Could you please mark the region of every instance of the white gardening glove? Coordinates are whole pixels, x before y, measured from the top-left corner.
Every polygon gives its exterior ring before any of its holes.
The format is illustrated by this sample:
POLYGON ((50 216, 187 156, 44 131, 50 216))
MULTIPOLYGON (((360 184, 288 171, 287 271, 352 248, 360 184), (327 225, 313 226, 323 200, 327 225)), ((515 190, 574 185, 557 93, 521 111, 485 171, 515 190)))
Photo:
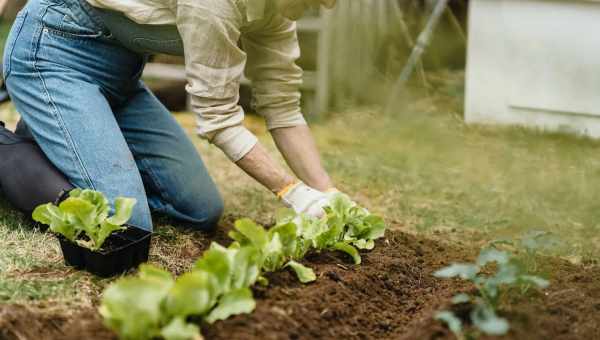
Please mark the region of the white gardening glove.
POLYGON ((325 214, 324 207, 329 205, 335 194, 329 193, 330 192, 325 193, 314 189, 299 181, 298 183, 293 185, 286 189, 278 195, 284 204, 299 214, 305 214, 312 217, 319 218, 323 217, 325 214))

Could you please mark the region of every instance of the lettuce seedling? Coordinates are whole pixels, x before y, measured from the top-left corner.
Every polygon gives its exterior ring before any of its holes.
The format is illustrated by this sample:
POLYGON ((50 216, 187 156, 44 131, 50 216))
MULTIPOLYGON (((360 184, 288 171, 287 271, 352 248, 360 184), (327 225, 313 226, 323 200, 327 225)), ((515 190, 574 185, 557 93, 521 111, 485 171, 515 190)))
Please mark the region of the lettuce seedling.
POLYGON ((330 205, 324 208, 326 214, 324 218, 318 219, 307 216, 295 216, 288 214, 282 221, 293 221, 297 226, 297 233, 307 247, 318 251, 325 250, 332 250, 344 252, 351 256, 356 264, 360 264, 362 260, 358 249, 367 250, 373 249, 375 245, 375 240, 384 236, 387 227, 382 218, 372 214, 352 201, 347 195, 339 194, 334 197, 330 205))
POLYGON ((226 249, 214 242, 210 248, 196 263, 193 270, 176 279, 168 272, 149 265, 141 265, 138 277, 124 278, 110 285, 104 292, 100 312, 107 326, 117 332, 122 339, 143 340, 161 337, 168 340, 176 340, 201 338, 199 326, 188 322, 190 317, 197 317, 209 323, 226 319, 233 315, 252 312, 256 304, 250 288, 258 280, 261 264, 261 256, 255 247, 241 247, 233 245, 226 249))
POLYGON ((99 310, 107 327, 111 328, 119 334, 120 338, 126 340, 151 339, 161 335, 162 325, 167 323, 164 308, 165 301, 175 281, 170 273, 148 265, 141 265, 138 277, 123 278, 112 284, 103 292, 102 304, 99 310))
MULTIPOLYGON (((434 276, 440 278, 458 278, 472 282, 478 290, 478 295, 459 294, 453 297, 452 301, 454 304, 471 303, 473 307, 470 318, 474 326, 480 331, 489 335, 505 335, 509 329, 509 324, 507 320, 498 316, 496 312, 501 298, 506 289, 517 286, 532 285, 542 289, 548 287, 549 282, 539 277, 528 274, 519 264, 510 253, 492 248, 483 249, 475 264, 466 264, 456 263, 435 272, 434 276), (497 270, 491 274, 487 274, 481 271, 494 262, 497 270)), ((446 323, 457 336, 462 333, 462 325, 459 318, 449 311, 442 311, 437 314, 436 318, 446 323)))
POLYGON ((375 239, 382 237, 385 231, 385 225, 381 219, 358 207, 343 195, 335 199, 325 218, 317 219, 301 216, 289 211, 279 214, 276 225, 268 230, 248 219, 237 220, 229 236, 235 241, 226 248, 214 242, 195 264, 192 270, 175 280, 168 272, 149 266, 142 266, 138 277, 122 279, 112 284, 105 292, 100 311, 107 325, 125 339, 149 339, 160 337, 170 340, 192 339, 201 337, 198 326, 187 322, 192 317, 210 323, 239 314, 252 312, 256 305, 250 287, 257 282, 265 283, 266 279, 260 274, 291 267, 302 283, 316 281, 315 271, 298 262, 311 250, 340 250, 352 255, 356 262, 360 264, 360 255, 357 249, 372 249, 375 239))
POLYGON ((35 221, 49 226, 51 231, 63 236, 67 239, 89 249, 96 251, 100 249, 106 240, 112 233, 126 229, 123 225, 130 219, 136 200, 132 198, 126 198, 120 197, 115 200, 115 214, 109 218, 110 205, 108 200, 101 192, 90 190, 73 189, 70 193, 68 198, 57 206, 51 203, 38 206, 31 215, 35 221))
POLYGON ((226 319, 230 316, 240 314, 253 312, 255 304, 250 287, 255 284, 259 277, 262 261, 260 253, 253 247, 240 247, 236 244, 232 244, 228 249, 216 243, 213 243, 210 248, 196 263, 192 272, 205 272, 210 273, 217 279, 217 292, 218 300, 215 308, 208 313, 203 319, 210 323, 220 320, 226 319))
MULTIPOLYGON (((285 222, 279 223, 268 231, 263 227, 248 219, 243 219, 235 222, 235 230, 230 232, 229 236, 241 246, 251 246, 256 248, 261 255, 262 264, 261 271, 266 272, 273 272, 281 269, 287 267, 291 268, 296 274, 301 282, 306 283, 316 280, 316 276, 313 270, 296 261, 302 259, 309 249, 308 245, 303 238, 298 237, 297 226, 291 222, 285 222)), ((262 278, 263 282, 267 279, 262 278)))
POLYGON ((372 214, 366 209, 359 206, 346 195, 338 194, 333 200, 330 206, 324 208, 327 215, 327 223, 330 227, 333 225, 340 225, 344 227, 343 234, 343 241, 348 242, 357 248, 370 250, 374 248, 374 241, 384 236, 386 228, 385 223, 381 217, 372 214))

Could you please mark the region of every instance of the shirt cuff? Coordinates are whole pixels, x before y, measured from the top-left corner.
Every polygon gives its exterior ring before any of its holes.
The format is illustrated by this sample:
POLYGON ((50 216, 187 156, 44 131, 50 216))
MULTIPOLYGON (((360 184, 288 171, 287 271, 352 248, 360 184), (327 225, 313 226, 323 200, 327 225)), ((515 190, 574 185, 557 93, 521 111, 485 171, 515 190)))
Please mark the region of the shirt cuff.
POLYGON ((262 114, 265 118, 268 130, 271 130, 279 128, 291 127, 303 125, 307 125, 305 118, 299 110, 295 110, 290 112, 280 112, 278 113, 270 112, 266 114, 264 113, 262 114))
POLYGON ((231 161, 236 162, 245 156, 258 142, 257 137, 246 128, 243 126, 237 125, 218 131, 213 137, 211 142, 218 147, 228 156, 231 161))

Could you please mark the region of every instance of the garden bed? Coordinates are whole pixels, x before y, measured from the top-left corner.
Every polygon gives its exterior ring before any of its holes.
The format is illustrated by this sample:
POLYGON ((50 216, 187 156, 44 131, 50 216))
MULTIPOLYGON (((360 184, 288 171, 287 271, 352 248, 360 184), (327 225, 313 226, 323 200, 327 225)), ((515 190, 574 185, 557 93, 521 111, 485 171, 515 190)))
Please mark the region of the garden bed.
MULTIPOLYGON (((449 300, 456 292, 468 290, 468 286, 458 281, 434 279, 432 272, 452 262, 472 260, 479 250, 446 245, 397 231, 389 232, 386 238, 379 241, 375 250, 364 255, 362 265, 355 267, 345 255, 329 253, 309 256, 307 260, 319 277, 315 284, 301 285, 292 273, 287 271, 271 274, 269 289, 257 287, 254 292, 258 303, 255 313, 237 316, 202 329, 206 339, 317 339, 334 338, 357 339, 452 339, 452 335, 442 326, 432 319, 436 310, 449 307, 449 300)), ((511 304, 501 308, 513 327, 506 339, 593 339, 600 333, 600 268, 576 266, 560 260, 549 259, 542 262, 553 274, 550 287, 540 293, 532 292, 526 296, 512 299, 511 304)), ((74 308, 70 310, 47 304, 32 306, 10 305, 0 306, 0 339, 115 339, 116 335, 102 326, 101 318, 94 308, 74 308)), ((220 231, 214 238, 225 239, 220 231)))

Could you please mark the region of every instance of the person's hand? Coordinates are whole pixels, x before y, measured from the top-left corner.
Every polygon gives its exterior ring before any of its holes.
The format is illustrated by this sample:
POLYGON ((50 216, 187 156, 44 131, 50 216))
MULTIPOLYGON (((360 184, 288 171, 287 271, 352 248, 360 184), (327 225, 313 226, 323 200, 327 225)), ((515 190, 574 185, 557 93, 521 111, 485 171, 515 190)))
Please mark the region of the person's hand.
POLYGON ((299 214, 305 214, 312 217, 319 218, 323 217, 325 214, 324 207, 328 206, 338 191, 334 189, 327 192, 322 192, 314 189, 301 182, 298 182, 278 194, 284 204, 299 214))

